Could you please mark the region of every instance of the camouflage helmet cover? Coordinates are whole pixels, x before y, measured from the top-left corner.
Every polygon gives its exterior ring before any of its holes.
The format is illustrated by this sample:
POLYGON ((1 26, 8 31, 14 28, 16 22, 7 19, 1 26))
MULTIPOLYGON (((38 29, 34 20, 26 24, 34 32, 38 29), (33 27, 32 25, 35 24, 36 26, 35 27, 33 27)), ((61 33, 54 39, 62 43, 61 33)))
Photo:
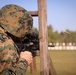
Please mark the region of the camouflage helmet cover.
POLYGON ((32 19, 31 15, 29 15, 25 9, 17 5, 11 4, 7 5, 5 5, 5 6, 1 8, 0 13, 0 26, 7 32, 8 32, 13 35, 20 38, 24 37, 25 34, 30 32, 32 28, 33 23, 33 19, 32 19))

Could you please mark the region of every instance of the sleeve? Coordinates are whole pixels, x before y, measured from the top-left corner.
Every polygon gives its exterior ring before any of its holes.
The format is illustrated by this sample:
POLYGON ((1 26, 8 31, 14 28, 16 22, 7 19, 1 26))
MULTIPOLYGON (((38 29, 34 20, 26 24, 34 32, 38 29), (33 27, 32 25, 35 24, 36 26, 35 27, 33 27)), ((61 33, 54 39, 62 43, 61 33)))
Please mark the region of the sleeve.
POLYGON ((25 75, 27 67, 28 67, 27 61, 23 59, 20 59, 19 56, 17 49, 14 43, 11 38, 9 38, 6 34, 0 33, 0 75, 25 75))

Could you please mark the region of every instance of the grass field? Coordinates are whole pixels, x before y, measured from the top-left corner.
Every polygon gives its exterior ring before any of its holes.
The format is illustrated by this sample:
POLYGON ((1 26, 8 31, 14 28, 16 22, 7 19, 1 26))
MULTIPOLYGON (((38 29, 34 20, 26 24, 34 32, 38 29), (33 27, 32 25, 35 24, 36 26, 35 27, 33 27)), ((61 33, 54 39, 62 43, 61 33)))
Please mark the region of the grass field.
MULTIPOLYGON (((52 50, 54 51, 49 51, 49 53, 52 59, 54 66, 55 69, 57 73, 57 75, 76 75, 76 51, 72 50, 67 50, 69 51, 65 50, 60 50, 62 51, 56 50, 52 50)), ((38 61, 36 61, 37 63, 37 70, 34 74, 30 74, 29 68, 28 66, 27 75, 40 75, 40 61, 38 56, 36 60, 38 61)))

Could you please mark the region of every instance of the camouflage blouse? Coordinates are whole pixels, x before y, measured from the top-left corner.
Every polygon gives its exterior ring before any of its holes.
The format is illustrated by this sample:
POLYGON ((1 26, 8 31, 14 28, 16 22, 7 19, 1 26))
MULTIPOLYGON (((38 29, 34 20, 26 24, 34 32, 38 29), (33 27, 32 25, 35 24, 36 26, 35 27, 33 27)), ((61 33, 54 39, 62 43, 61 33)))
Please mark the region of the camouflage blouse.
POLYGON ((25 75, 27 67, 27 65, 24 59, 20 59, 19 56, 18 49, 11 38, 6 34, 2 28, 0 28, 0 75, 25 75))

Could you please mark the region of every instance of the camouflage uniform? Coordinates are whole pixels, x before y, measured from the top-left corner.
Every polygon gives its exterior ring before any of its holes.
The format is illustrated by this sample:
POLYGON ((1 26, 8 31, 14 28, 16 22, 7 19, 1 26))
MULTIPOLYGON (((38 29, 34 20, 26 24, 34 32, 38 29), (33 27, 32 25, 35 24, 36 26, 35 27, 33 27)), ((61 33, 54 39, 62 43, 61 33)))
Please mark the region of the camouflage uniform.
POLYGON ((17 47, 9 35, 7 35, 7 32, 19 38, 23 38, 25 35, 25 34, 30 32, 32 28, 32 18, 27 12, 24 8, 21 7, 16 5, 10 4, 11 5, 7 5, 2 8, 1 7, 0 14, 0 75, 25 75, 26 71, 28 65, 26 60, 20 58, 18 51, 18 48, 17 47))

